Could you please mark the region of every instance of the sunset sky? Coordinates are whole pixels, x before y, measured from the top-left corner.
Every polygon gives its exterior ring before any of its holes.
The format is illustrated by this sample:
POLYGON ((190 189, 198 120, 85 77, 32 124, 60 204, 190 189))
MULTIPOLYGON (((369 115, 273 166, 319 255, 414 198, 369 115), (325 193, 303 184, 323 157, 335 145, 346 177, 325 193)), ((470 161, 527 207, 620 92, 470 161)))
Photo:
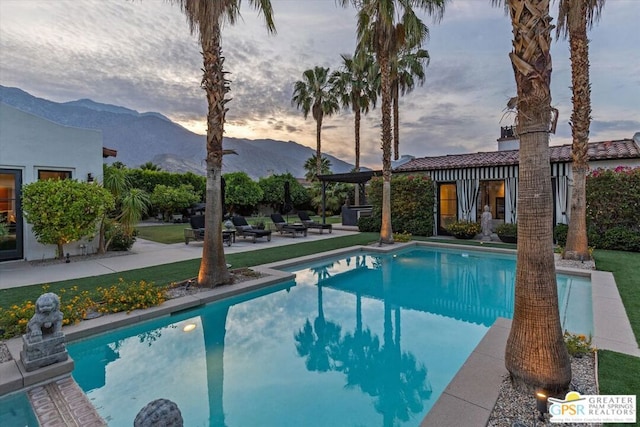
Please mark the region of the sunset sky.
MULTIPOLYGON (((157 111, 197 133, 205 133, 206 99, 200 84, 202 63, 197 38, 191 34, 179 6, 160 0, 45 1, 37 0, 0 0, 0 83, 59 103, 87 97, 95 101, 127 107, 141 112, 157 111)), ((500 126, 512 124, 514 117, 504 111, 508 99, 515 95, 515 84, 508 54, 511 48, 511 25, 502 8, 492 8, 490 0, 452 0, 440 24, 425 16, 431 37, 425 46, 431 57, 425 84, 401 99, 400 153, 422 156, 496 150, 500 126)), ((232 83, 225 130, 227 136, 253 139, 266 138, 297 142, 315 148, 315 124, 311 116, 306 120, 291 104, 293 86, 305 70, 318 65, 338 69, 341 53, 353 53, 355 42, 355 10, 339 8, 333 0, 272 0, 277 34, 270 37, 256 12, 244 1, 241 22, 223 27, 223 52, 232 83)), ((589 33, 592 93, 591 141, 631 138, 640 128, 640 0, 607 0, 601 19, 589 33)), ((571 86, 568 41, 553 41, 552 98, 560 113, 557 135, 552 135, 552 145, 570 143, 571 86)), ((323 150, 353 164, 353 113, 343 112, 325 119, 323 131, 323 150)), ((376 169, 381 165, 379 106, 362 121, 362 164, 376 169)), ((552 16, 557 16, 557 1, 551 5, 552 16)))

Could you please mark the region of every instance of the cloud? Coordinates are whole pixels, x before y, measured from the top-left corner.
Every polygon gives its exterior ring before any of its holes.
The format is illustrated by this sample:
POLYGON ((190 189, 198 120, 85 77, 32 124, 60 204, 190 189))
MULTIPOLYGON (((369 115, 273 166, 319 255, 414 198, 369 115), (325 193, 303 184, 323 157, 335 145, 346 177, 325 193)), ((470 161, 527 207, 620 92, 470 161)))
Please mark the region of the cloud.
MULTIPOLYGON (((124 106, 142 112, 155 110, 190 128, 204 130, 207 105, 204 91, 200 88, 202 60, 197 36, 191 34, 185 17, 177 5, 158 1, 22 1, 0 0, 0 84, 18 87, 40 97, 60 102, 83 98, 124 106)), ((438 153, 495 150, 500 127, 513 123, 513 116, 503 117, 505 102, 515 94, 514 77, 508 54, 511 49, 511 23, 501 8, 492 8, 488 0, 458 0, 448 3, 444 18, 439 24, 423 15, 431 33, 426 47, 432 60, 426 71, 426 83, 401 99, 401 153, 425 156, 438 153)), ((318 65, 337 69, 341 53, 352 53, 356 44, 354 9, 337 7, 332 1, 272 0, 278 34, 268 35, 261 16, 245 2, 242 7, 242 19, 235 26, 223 26, 222 47, 231 88, 226 130, 228 136, 292 140, 315 148, 315 121, 307 119, 291 104, 292 87, 305 70, 318 65)), ((592 138, 611 139, 630 137, 639 130, 640 68, 636 19, 640 12, 640 4, 634 0, 609 1, 603 10, 602 18, 589 33, 592 92, 592 138)), ((561 111, 557 134, 552 137, 553 144, 570 142, 571 82, 568 43, 564 39, 552 43, 552 103, 561 111)), ((324 121, 322 150, 348 160, 353 158, 353 113, 343 111, 324 121)), ((362 164, 378 168, 381 162, 380 137, 380 105, 362 120, 362 164)), ((552 16, 557 7, 552 2, 552 16)))

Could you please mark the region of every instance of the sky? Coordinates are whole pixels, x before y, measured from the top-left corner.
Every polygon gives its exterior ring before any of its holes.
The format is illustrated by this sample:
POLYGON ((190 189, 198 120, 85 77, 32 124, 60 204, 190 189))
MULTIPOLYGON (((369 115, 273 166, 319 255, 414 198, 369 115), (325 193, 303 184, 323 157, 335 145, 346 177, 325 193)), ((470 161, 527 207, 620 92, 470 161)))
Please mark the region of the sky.
MULTIPOLYGON (((197 36, 191 35, 186 19, 178 5, 162 0, 0 0, 0 83, 55 102, 65 102, 85 98, 98 102, 123 106, 140 112, 157 111, 196 133, 206 134, 206 97, 200 86, 202 62, 197 36)), ((511 49, 511 23, 503 8, 492 7, 490 0, 451 0, 440 23, 421 13, 431 35, 424 46, 431 58, 424 85, 400 99, 400 153, 420 157, 496 150, 501 126, 513 125, 514 115, 505 111, 506 103, 516 92, 512 68, 508 56, 511 49)), ((333 0, 272 0, 277 33, 269 36, 261 16, 246 1, 242 2, 242 19, 233 26, 225 24, 222 35, 224 65, 232 82, 224 135, 231 137, 293 141, 316 149, 315 123, 311 116, 306 119, 291 103, 293 87, 304 71, 320 65, 335 70, 341 66, 341 54, 352 54, 355 47, 355 10, 338 7, 333 0)), ((591 142, 629 138, 640 130, 640 0, 607 0, 600 20, 589 33, 592 95, 591 142)), ((551 145, 570 144, 571 84, 568 40, 561 39, 552 43, 552 103, 560 112, 557 133, 551 136, 551 145)), ((324 120, 322 132, 322 151, 354 163, 354 113, 343 111, 324 120)), ((381 168, 380 127, 380 105, 362 120, 361 165, 376 169, 381 168)), ((551 1, 551 16, 557 16, 557 1, 551 1)))

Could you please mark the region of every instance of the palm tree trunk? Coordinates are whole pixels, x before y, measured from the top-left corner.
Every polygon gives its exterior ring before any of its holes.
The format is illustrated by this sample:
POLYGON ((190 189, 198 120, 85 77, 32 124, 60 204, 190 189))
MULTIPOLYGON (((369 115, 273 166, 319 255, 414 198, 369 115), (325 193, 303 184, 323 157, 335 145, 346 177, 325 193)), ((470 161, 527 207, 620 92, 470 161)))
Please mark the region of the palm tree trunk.
POLYGON ((583 7, 579 14, 570 14, 570 20, 578 19, 578 22, 568 22, 572 73, 573 108, 571 120, 573 141, 572 146, 573 164, 572 162, 573 184, 571 195, 571 203, 570 218, 564 257, 568 259, 581 260, 590 259, 588 244, 586 224, 586 175, 588 171, 588 155, 587 157, 591 109, 587 27, 586 10, 586 2, 577 2, 574 7, 583 7))
POLYGON ((393 103, 393 143, 394 147, 393 151, 394 155, 394 161, 399 159, 399 102, 399 84, 397 80, 396 80, 393 85, 392 93, 393 103))
POLYGON ((549 131, 551 119, 550 90, 551 69, 550 42, 551 19, 549 15, 549 0, 508 0, 514 35, 511 57, 517 88, 518 99, 517 132, 520 137, 518 207, 518 240, 514 314, 505 354, 505 365, 517 387, 528 390, 541 388, 553 393, 566 390, 571 378, 570 360, 564 343, 559 315, 557 289, 552 241, 553 213, 549 151, 549 131))
MULTIPOLYGON (((360 108, 356 108, 355 111, 355 164, 354 172, 359 172, 360 168, 360 136, 361 116, 361 112, 360 108)), ((360 184, 354 184, 354 202, 356 206, 360 204, 360 184)))
POLYGON ((320 112, 317 119, 316 140, 316 175, 322 175, 322 166, 321 143, 321 133, 323 114, 320 112))
POLYGON ((198 285, 212 287, 230 282, 231 277, 226 266, 222 238, 222 218, 221 185, 222 161, 223 152, 222 143, 225 114, 225 94, 230 90, 224 77, 223 66, 224 59, 221 54, 220 39, 221 34, 219 29, 213 32, 211 39, 202 40, 204 71, 202 86, 206 91, 208 106, 207 125, 208 125, 206 145, 207 150, 206 169, 205 231, 203 247, 203 254, 198 275, 198 285))
MULTIPOLYGON (((379 53, 378 60, 381 72, 381 95, 382 99, 381 103, 382 125, 382 148, 383 154, 382 159, 383 181, 382 214, 381 222, 380 239, 380 243, 393 244, 393 237, 391 221, 391 146, 392 142, 391 125, 391 102, 392 104, 390 85, 390 66, 388 53, 379 53)), ((380 45, 385 44, 380 40, 380 45)))

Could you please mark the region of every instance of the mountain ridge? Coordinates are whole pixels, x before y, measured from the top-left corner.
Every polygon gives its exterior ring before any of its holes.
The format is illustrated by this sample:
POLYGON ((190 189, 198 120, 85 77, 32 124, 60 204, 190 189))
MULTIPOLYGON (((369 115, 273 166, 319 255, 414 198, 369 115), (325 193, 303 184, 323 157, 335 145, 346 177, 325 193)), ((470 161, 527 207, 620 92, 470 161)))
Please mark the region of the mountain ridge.
MULTIPOLYGON (((121 106, 100 103, 86 98, 60 103, 36 97, 21 89, 0 85, 0 101, 13 107, 63 125, 103 131, 103 147, 117 150, 118 157, 109 161, 119 161, 133 168, 150 161, 168 172, 190 172, 205 176, 206 137, 192 132, 157 112, 141 112, 121 106)), ((244 171, 254 180, 273 174, 291 173, 295 177, 304 177, 306 172, 303 167, 306 160, 315 154, 315 150, 292 141, 281 141, 270 139, 247 139, 224 137, 224 148, 233 150, 239 155, 225 155, 223 159, 223 173, 244 171)), ((322 154, 330 160, 334 174, 352 171, 353 165, 334 156, 322 154)))

